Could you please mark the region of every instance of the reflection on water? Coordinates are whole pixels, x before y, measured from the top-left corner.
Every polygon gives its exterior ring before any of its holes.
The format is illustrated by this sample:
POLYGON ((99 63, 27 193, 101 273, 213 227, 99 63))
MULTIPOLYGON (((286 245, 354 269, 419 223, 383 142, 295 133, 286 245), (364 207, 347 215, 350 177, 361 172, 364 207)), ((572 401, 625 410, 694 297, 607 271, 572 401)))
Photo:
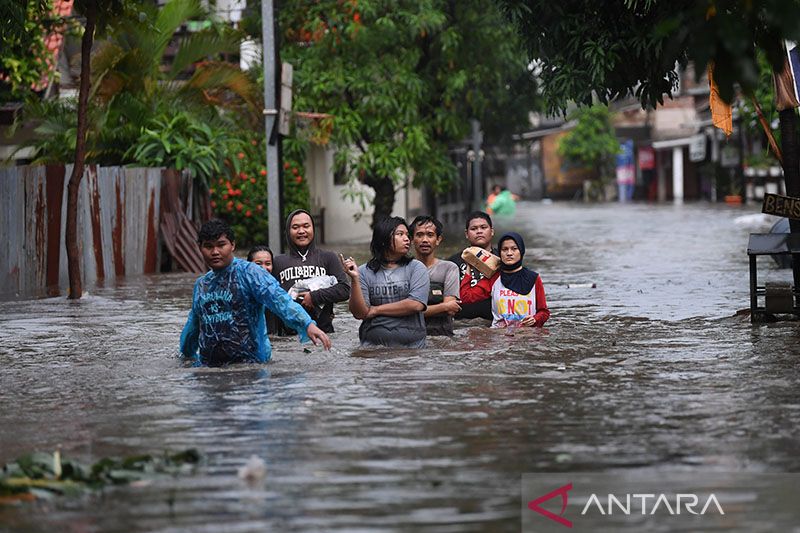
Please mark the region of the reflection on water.
MULTIPOLYGON (((518 331, 512 336, 482 328, 459 327, 454 338, 432 338, 426 350, 357 350, 357 323, 340 305, 331 353, 312 346, 307 354, 294 338, 275 340, 273 363, 213 370, 186 368, 175 358, 178 337, 190 304, 192 276, 176 275, 136 278, 92 290, 92 296, 76 303, 58 299, 0 303, 0 461, 5 462, 34 450, 55 450, 88 462, 100 457, 198 447, 206 461, 194 477, 160 480, 148 488, 120 487, 86 500, 46 502, 24 507, 0 507, 0 529, 19 531, 208 531, 426 529, 441 531, 518 530, 521 473, 538 471, 663 470, 784 472, 800 470, 797 322, 755 326, 733 313, 748 306, 746 231, 731 222, 741 211, 712 206, 611 206, 520 204, 516 227, 526 238, 528 264, 541 273, 553 315, 546 330, 518 331), (248 486, 236 473, 252 454, 265 460, 268 472, 262 484, 248 486), (567 288, 568 283, 593 283, 597 288, 567 288)), ((768 279, 791 279, 766 261, 760 264, 768 279)), ((452 250, 459 245, 460 234, 447 239, 452 250)))

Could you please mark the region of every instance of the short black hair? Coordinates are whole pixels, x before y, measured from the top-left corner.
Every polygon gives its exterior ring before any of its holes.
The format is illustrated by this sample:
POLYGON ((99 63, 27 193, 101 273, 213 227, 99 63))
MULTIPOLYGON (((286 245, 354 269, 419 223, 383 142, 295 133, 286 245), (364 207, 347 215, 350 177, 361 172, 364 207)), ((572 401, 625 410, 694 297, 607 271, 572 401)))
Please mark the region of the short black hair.
POLYGON ((256 253, 263 252, 269 252, 271 259, 274 259, 274 254, 270 248, 266 245, 254 245, 249 251, 247 257, 247 261, 252 262, 256 253))
POLYGON ((425 225, 431 223, 436 227, 436 233, 437 237, 442 235, 443 231, 443 224, 439 220, 432 216, 428 215, 419 215, 414 219, 410 225, 412 236, 418 226, 425 225))
POLYGON ((465 225, 465 229, 468 230, 470 225, 470 222, 474 219, 479 218, 483 219, 487 222, 490 227, 493 227, 492 219, 488 214, 482 211, 472 211, 467 217, 465 225))
POLYGON ((223 235, 228 238, 231 243, 235 243, 235 235, 233 229, 225 222, 219 219, 213 219, 206 222, 202 225, 198 234, 197 243, 202 244, 203 242, 216 240, 223 235))

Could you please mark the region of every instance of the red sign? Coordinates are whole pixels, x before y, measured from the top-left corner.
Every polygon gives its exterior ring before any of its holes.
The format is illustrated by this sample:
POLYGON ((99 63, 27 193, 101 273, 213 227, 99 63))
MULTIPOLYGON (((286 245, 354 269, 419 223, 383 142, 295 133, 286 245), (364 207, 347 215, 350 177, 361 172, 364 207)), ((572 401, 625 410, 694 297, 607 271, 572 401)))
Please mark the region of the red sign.
POLYGON ((651 170, 655 169, 655 152, 653 148, 649 147, 643 147, 639 149, 638 154, 639 168, 642 170, 651 170))

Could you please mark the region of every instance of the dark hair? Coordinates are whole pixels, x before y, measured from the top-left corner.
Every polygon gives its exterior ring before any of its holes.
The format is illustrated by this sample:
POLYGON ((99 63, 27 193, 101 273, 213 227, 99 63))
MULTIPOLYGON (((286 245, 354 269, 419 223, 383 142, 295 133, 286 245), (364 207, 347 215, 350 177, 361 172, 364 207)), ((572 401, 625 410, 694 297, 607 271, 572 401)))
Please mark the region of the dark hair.
POLYGON ((252 262, 254 257, 256 253, 261 252, 269 252, 271 259, 274 259, 274 255, 272 251, 268 246, 264 245, 254 245, 249 251, 247 257, 247 261, 252 262))
POLYGON ((468 215, 466 220, 465 229, 469 229, 470 222, 474 219, 479 218, 483 219, 487 222, 490 227, 493 227, 492 219, 488 214, 482 211, 473 211, 468 215))
POLYGON ((443 231, 443 224, 439 220, 432 216, 428 215, 419 215, 414 219, 410 225, 410 230, 412 234, 418 226, 425 225, 431 223, 436 227, 436 233, 437 237, 442 235, 443 231))
POLYGON ((219 219, 213 219, 204 223, 200 229, 197 240, 198 244, 202 244, 203 242, 216 240, 223 235, 228 238, 231 243, 235 243, 235 235, 233 229, 225 222, 219 219))
MULTIPOLYGON (((370 245, 370 250, 372 254, 372 258, 367 262, 367 267, 375 273, 386 263, 385 253, 391 249, 395 229, 402 224, 408 230, 408 225, 402 217, 386 217, 376 222, 373 228, 373 233, 370 245)), ((409 256, 404 256, 397 261, 401 265, 408 264, 411 260, 409 256)))

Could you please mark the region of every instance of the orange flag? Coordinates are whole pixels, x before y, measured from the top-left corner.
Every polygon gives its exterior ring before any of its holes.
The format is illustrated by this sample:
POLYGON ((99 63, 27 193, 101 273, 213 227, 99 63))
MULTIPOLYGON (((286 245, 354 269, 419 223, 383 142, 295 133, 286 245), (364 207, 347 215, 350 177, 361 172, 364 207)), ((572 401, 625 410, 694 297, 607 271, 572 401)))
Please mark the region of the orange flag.
POLYGON ((722 130, 727 136, 731 135, 733 129, 732 122, 732 110, 730 104, 725 103, 720 97, 718 88, 713 79, 713 64, 709 64, 708 69, 708 75, 710 90, 709 102, 712 116, 713 125, 722 130))

